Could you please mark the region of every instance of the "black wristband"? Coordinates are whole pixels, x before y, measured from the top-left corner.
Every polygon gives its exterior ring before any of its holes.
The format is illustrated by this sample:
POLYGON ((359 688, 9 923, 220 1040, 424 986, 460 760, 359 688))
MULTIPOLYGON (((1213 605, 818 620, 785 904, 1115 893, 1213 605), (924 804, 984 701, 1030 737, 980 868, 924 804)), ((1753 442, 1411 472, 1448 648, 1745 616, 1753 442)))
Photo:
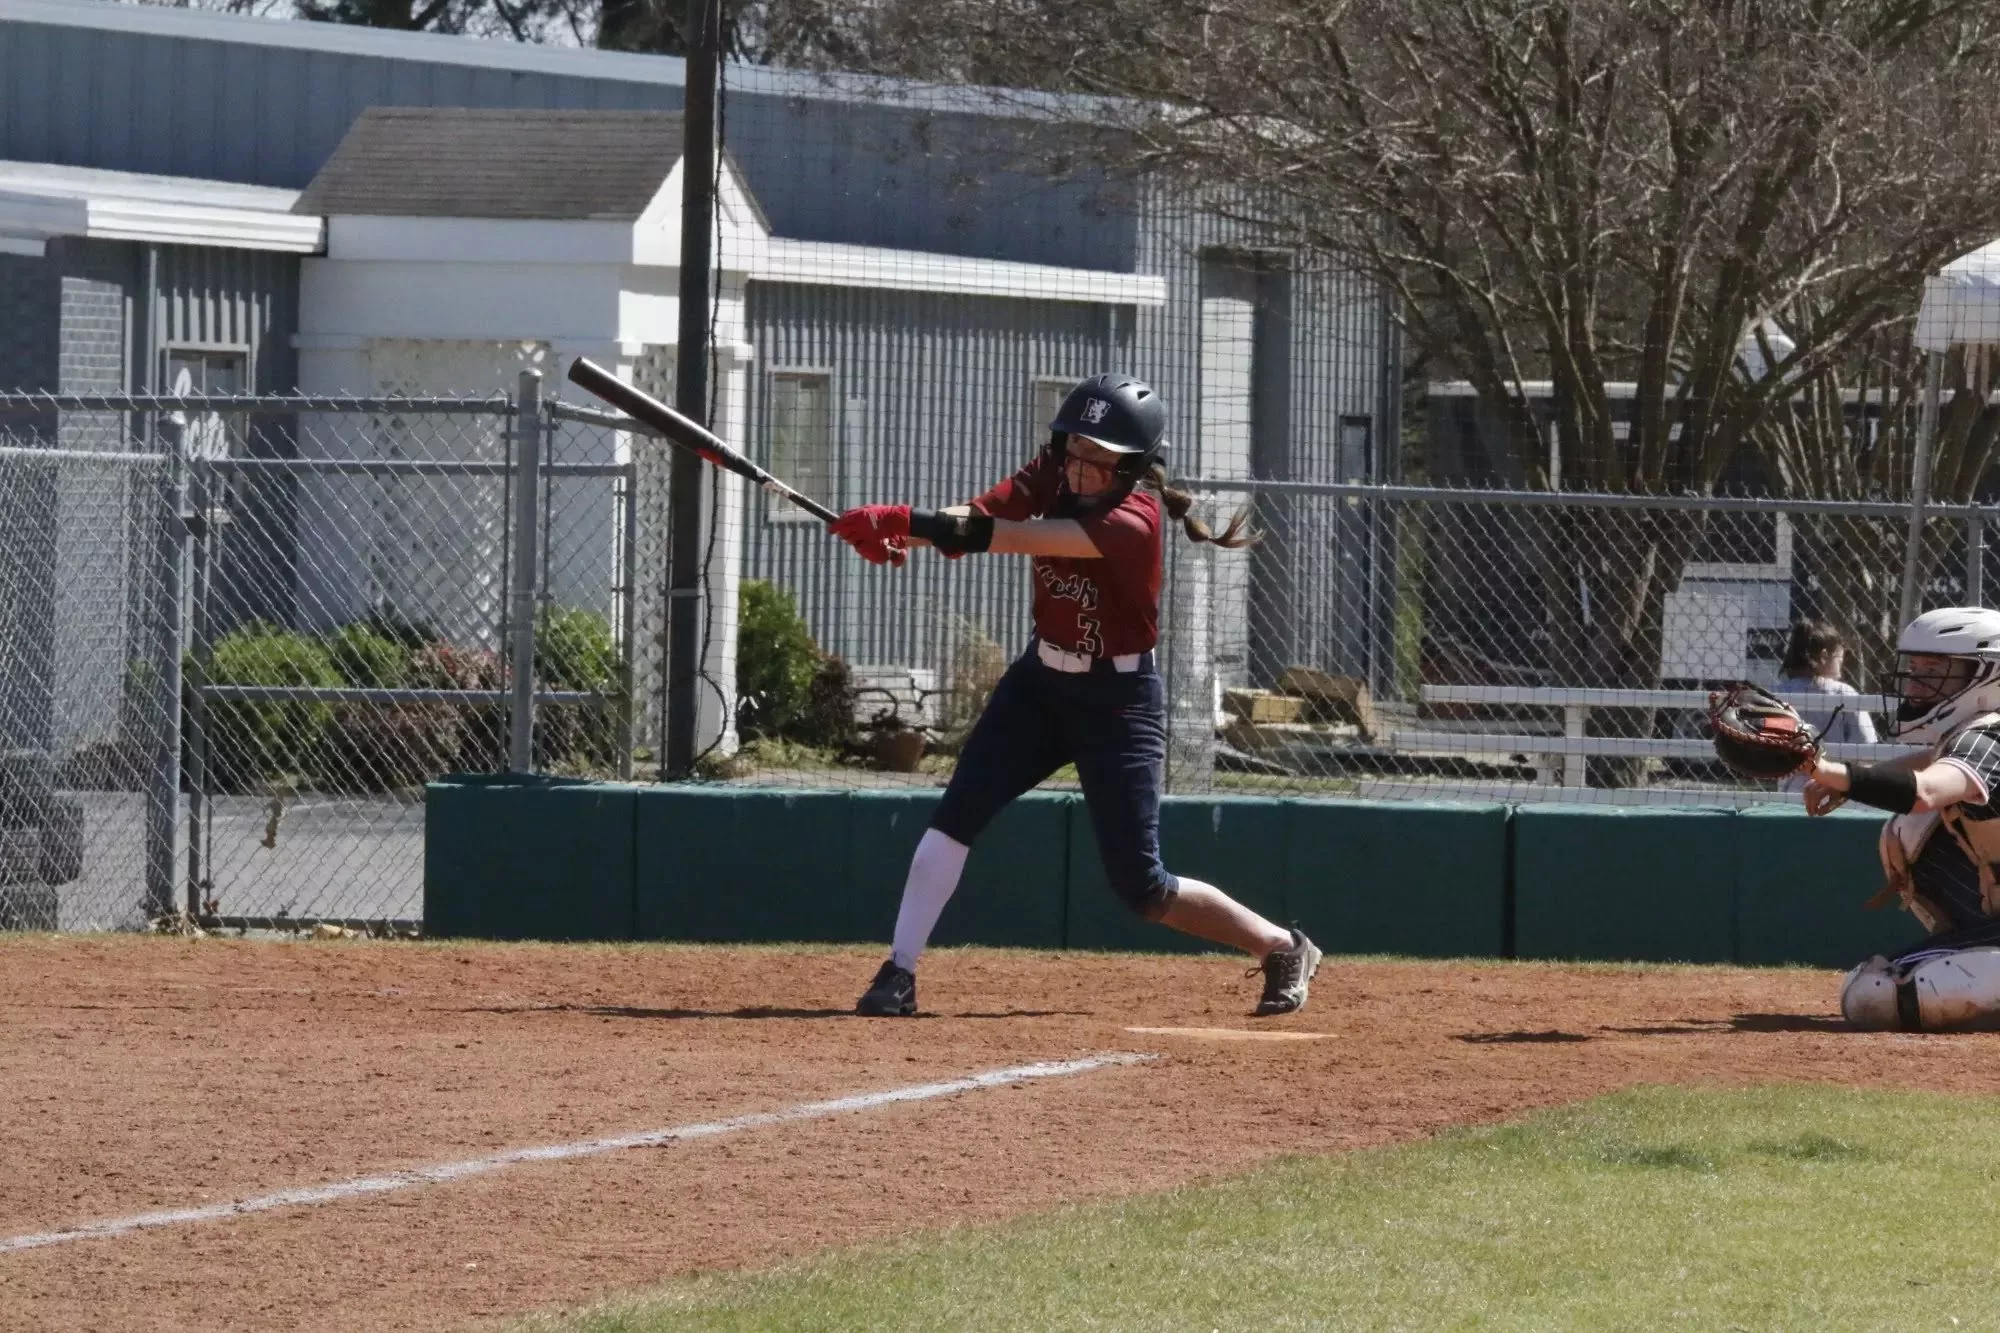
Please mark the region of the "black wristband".
POLYGON ((1878 764, 1874 765, 1850 765, 1848 770, 1849 782, 1848 795, 1855 801, 1898 814, 1909 813, 1917 802, 1916 777, 1910 770, 1878 764))
POLYGON ((910 522, 910 536, 925 540, 938 550, 954 554, 985 552, 989 549, 994 529, 994 518, 983 514, 951 515, 929 510, 912 510, 910 522))

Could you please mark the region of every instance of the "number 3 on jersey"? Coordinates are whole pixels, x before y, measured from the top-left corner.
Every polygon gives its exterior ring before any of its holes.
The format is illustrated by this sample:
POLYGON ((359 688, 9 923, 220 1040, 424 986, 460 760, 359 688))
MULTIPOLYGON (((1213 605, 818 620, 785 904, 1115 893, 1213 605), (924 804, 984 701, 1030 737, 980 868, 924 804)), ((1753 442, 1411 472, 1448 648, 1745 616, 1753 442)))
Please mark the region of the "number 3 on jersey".
POLYGON ((1098 607, 1098 590, 1091 580, 1078 577, 1074 594, 1079 604, 1077 620, 1079 635, 1078 651, 1091 656, 1101 655, 1102 645, 1099 620, 1092 614, 1098 607))

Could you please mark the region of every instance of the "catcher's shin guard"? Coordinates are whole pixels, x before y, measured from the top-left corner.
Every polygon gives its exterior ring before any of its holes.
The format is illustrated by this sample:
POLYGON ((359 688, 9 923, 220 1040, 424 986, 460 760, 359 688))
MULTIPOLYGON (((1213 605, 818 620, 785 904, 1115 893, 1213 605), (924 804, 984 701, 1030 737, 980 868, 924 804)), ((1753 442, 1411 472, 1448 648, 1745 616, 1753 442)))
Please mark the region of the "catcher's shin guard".
POLYGON ((1895 1030, 1902 1026, 1898 1002, 1899 982, 1898 970, 1883 956, 1877 955, 1851 970, 1844 982, 1840 997, 1842 1016, 1850 1025, 1863 1030, 1880 1031, 1895 1030))
POLYGON ((1841 999, 1843 1016, 1854 1026, 1867 1030, 1936 1031, 2000 1026, 2000 948, 1972 948, 1919 954, 1894 964, 1877 955, 1853 970, 1844 984, 1841 999))

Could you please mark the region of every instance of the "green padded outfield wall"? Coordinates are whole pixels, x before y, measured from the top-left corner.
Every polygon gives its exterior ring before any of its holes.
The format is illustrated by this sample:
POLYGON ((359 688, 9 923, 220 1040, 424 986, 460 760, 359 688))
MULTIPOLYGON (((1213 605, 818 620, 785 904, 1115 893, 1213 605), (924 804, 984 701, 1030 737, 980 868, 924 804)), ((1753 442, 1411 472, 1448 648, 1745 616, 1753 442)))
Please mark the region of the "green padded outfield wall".
MULTIPOLYGON (((941 793, 748 790, 739 788, 655 787, 637 789, 635 854, 636 938, 715 942, 771 941, 886 942, 891 935, 908 862, 941 793)), ((966 873, 934 936, 939 944, 971 942, 1061 948, 1070 796, 1035 793, 1018 801, 993 822, 968 861, 966 873)))
POLYGON ((849 939, 882 907, 878 899, 857 900, 846 879, 852 838, 847 794, 835 791, 788 791, 690 787, 659 787, 640 790, 637 798, 635 848, 635 917, 637 938, 719 942, 849 939))
MULTIPOLYGON (((1169 797, 1161 803, 1162 856, 1169 871, 1214 884, 1272 920, 1296 924, 1315 939, 1343 953, 1397 953, 1415 956, 1499 956, 1505 952, 1507 806, 1431 802, 1292 801, 1241 797, 1169 797)), ((1068 947, 1188 952, 1217 947, 1135 916, 1114 897, 1102 869, 1096 838, 1080 802, 1072 814, 1068 947)))
POLYGON ((1729 810, 1523 805, 1515 808, 1512 818, 1516 956, 1523 958, 1708 962, 1728 962, 1733 959, 1739 815, 1729 810))
MULTIPOLYGON (((961 883, 943 912, 932 940, 938 945, 981 944, 1054 949, 1064 947, 1069 886, 1067 870, 1072 823, 1082 810, 1075 797, 1063 792, 1033 792, 1017 800, 994 819, 970 854, 961 883)), ((888 942, 911 856, 941 796, 941 791, 854 792, 850 798, 854 831, 850 880, 857 895, 886 896, 887 911, 875 917, 860 939, 888 942)))
MULTIPOLYGON (((1881 881, 1873 844, 1881 817, 1851 808, 1816 821, 1787 806, 1748 811, 1341 801, 1174 797, 1162 803, 1163 852, 1170 870, 1213 882, 1275 919, 1298 924, 1335 953, 1810 964, 1837 968, 1914 943, 1922 932, 1905 912, 1861 908, 1881 881)), ((878 942, 891 932, 907 862, 940 796, 936 790, 859 792, 632 786, 538 777, 475 775, 434 782, 427 790, 424 917, 427 934, 504 939, 878 942)), ((935 941, 1054 948, 1177 950, 1208 947, 1129 914, 1106 885, 1086 809, 1073 793, 1032 793, 1004 811, 977 845, 935 941)))
POLYGON ((1289 801, 1289 865, 1284 913, 1318 942, 1344 953, 1390 953, 1423 957, 1505 956, 1508 951, 1508 866, 1509 808, 1500 804, 1341 801, 1289 801))
MULTIPOLYGON (((1160 814, 1162 858, 1169 872, 1207 881, 1265 916, 1284 921, 1290 830, 1287 802, 1246 798, 1164 798, 1160 814)), ((1066 944, 1079 949, 1190 952, 1222 948, 1137 916, 1116 897, 1103 870, 1099 846, 1085 805, 1078 799, 1072 813, 1068 870, 1069 894, 1066 944)))
POLYGON ((614 940, 632 939, 635 925, 633 845, 635 788, 529 775, 463 775, 430 784, 426 789, 424 927, 427 936, 501 939, 614 940))
MULTIPOLYGON (((426 922, 431 935, 682 940, 881 942, 890 934, 909 858, 940 796, 936 790, 854 792, 634 786, 474 778, 433 784, 428 812, 426 922), (629 833, 606 824, 609 810, 627 811, 629 833)), ((1171 869, 1218 884, 1274 919, 1292 921, 1343 951, 1488 956, 1504 953, 1505 807, 1169 797, 1162 809, 1163 850, 1171 869)), ((1036 792, 1010 805, 980 839, 934 937, 939 945, 974 943, 1028 947, 1168 950, 1210 947, 1130 914, 1107 887, 1085 808, 1074 794, 1036 792)))
POLYGON ((1897 907, 1867 911, 1863 905, 1884 883, 1875 842, 1887 815, 1850 806, 1819 818, 1808 817, 1800 807, 1760 807, 1744 812, 1736 844, 1736 960, 1745 964, 1805 963, 1846 969, 1876 953, 1892 954, 1917 943, 1925 933, 1914 917, 1897 907))

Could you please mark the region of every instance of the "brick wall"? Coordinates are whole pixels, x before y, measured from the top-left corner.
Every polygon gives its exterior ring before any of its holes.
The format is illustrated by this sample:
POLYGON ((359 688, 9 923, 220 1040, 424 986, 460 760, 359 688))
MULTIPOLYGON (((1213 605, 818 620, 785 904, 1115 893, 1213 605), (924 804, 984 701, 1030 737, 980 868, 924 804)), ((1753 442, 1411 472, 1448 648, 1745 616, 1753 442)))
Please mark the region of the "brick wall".
MULTIPOLYGON (((50 244, 50 258, 58 265, 60 325, 57 337, 57 370, 60 390, 69 393, 116 393, 126 388, 125 301, 134 270, 134 247, 120 243, 63 238, 50 244)), ((107 449, 123 448, 124 424, 118 414, 65 413, 58 429, 59 445, 64 448, 107 449)))

